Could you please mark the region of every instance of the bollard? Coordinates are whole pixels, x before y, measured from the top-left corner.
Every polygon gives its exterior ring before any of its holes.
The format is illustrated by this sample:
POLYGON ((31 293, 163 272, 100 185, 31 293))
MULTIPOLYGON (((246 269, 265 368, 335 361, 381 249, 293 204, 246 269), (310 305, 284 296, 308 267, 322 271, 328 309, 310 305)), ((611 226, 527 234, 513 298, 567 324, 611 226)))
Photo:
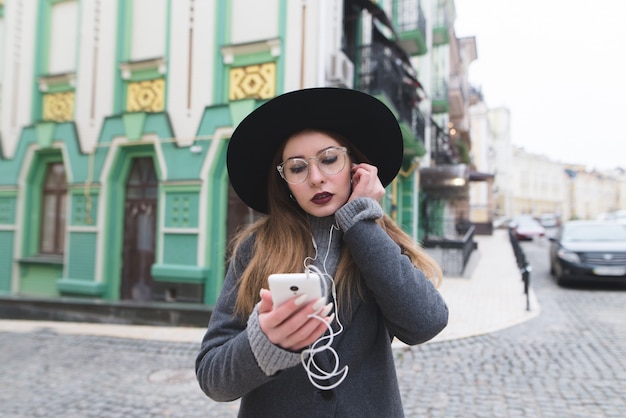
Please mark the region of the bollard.
POLYGON ((526 296, 526 310, 530 312, 530 302, 529 291, 530 277, 530 273, 532 270, 532 266, 528 264, 525 264, 523 268, 521 270, 522 275, 522 279, 524 283, 524 292, 526 296))
POLYGON ((511 229, 509 229, 509 237, 513 248, 516 261, 517 265, 520 270, 524 284, 524 292, 526 296, 526 310, 530 312, 530 297, 529 293, 530 283, 530 273, 532 269, 531 265, 527 262, 525 253, 523 251, 518 241, 513 234, 511 229))

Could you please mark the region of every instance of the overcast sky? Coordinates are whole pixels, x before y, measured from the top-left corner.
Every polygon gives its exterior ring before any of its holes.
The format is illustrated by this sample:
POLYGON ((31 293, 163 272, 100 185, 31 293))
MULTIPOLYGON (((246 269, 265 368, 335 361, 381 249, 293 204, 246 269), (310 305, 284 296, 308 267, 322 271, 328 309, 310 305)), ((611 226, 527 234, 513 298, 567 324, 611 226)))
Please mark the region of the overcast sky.
POLYGON ((485 101, 489 107, 505 106, 511 110, 511 135, 513 143, 533 153, 544 154, 557 161, 585 165, 589 168, 611 169, 618 166, 626 167, 626 131, 622 125, 626 115, 626 0, 455 0, 457 15, 455 26, 457 37, 476 36, 478 58, 470 67, 470 82, 482 88, 485 101))

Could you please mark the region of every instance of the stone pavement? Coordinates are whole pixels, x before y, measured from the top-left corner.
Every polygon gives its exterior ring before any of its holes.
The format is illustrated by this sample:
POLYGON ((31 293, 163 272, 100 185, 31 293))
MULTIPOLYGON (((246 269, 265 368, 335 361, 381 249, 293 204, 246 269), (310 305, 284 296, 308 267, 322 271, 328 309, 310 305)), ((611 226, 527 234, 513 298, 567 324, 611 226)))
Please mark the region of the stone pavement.
MULTIPOLYGON (((526 297, 521 276, 516 264, 512 247, 506 230, 497 229, 492 236, 476 236, 477 250, 473 252, 463 277, 445 277, 440 290, 448 305, 450 313, 448 326, 431 342, 445 341, 490 333, 521 323, 538 315, 540 308, 531 287, 530 294, 530 310, 526 310, 526 297)), ((0 320, 0 331, 17 332, 28 332, 46 327, 59 333, 95 335, 161 341, 192 342, 200 342, 205 332, 205 328, 189 327, 164 327, 129 325, 17 320, 0 320)), ((394 347, 402 347, 401 343, 395 342, 394 347)))

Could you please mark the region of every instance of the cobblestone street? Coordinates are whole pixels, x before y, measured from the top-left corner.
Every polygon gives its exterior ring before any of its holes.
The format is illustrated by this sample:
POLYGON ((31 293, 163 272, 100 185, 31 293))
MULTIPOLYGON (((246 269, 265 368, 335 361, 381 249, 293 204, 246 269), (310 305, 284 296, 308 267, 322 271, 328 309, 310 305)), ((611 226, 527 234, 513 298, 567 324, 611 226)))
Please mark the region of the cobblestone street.
MULTIPOLYGON (((532 243, 525 247, 534 269, 532 284, 541 306, 541 315, 516 326, 490 334, 396 349, 397 365, 406 415, 412 417, 623 417, 626 405, 626 290, 622 288, 559 288, 548 275, 544 248, 532 243)), ((58 334, 48 328, 29 332, 0 332, 0 417, 235 417, 238 403, 218 404, 205 397, 199 390, 193 371, 195 356, 200 343, 155 341, 101 336, 58 334)))

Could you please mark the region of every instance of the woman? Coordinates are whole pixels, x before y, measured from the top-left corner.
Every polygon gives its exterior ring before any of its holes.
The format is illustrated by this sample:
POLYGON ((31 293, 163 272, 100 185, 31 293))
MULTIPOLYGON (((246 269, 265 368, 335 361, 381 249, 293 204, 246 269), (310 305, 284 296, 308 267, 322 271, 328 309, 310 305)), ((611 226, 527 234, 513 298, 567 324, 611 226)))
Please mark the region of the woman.
POLYGON ((399 172, 403 156, 403 140, 396 118, 382 102, 364 93, 348 89, 316 88, 291 92, 272 99, 245 118, 232 135, 226 159, 233 188, 247 205, 267 215, 242 231, 234 240, 233 253, 221 294, 214 309, 196 363, 197 378, 204 393, 218 401, 241 399, 239 415, 260 417, 289 416, 319 417, 342 416, 401 417, 403 413, 391 345, 394 337, 413 346, 435 337, 447 324, 448 310, 435 285, 442 279, 439 267, 384 213, 379 203, 387 186, 399 172), (266 280, 271 273, 300 273, 306 270, 320 272, 332 286, 326 302, 298 297, 275 307, 266 280))

